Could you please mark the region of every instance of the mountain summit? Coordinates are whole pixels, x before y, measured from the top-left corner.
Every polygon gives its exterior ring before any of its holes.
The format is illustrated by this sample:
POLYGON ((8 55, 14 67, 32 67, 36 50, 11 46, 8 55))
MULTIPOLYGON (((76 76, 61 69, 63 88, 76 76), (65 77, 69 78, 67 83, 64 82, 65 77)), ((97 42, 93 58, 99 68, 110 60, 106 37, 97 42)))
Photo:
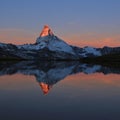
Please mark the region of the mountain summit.
POLYGON ((53 34, 53 33, 48 25, 44 25, 44 27, 41 33, 40 32, 40 37, 44 37, 49 35, 52 36, 53 34))

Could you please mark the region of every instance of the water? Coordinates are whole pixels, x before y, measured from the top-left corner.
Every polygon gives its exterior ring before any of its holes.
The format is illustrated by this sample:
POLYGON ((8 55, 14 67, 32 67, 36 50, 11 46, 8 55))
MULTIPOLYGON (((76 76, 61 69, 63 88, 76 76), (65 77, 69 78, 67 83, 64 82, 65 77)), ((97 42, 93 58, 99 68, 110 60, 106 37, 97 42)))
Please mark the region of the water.
POLYGON ((0 120, 42 120, 120 120, 120 68, 111 68, 105 67, 98 65, 94 65, 82 64, 78 62, 40 62, 25 61, 21 62, 14 62, 0 63, 0 120))

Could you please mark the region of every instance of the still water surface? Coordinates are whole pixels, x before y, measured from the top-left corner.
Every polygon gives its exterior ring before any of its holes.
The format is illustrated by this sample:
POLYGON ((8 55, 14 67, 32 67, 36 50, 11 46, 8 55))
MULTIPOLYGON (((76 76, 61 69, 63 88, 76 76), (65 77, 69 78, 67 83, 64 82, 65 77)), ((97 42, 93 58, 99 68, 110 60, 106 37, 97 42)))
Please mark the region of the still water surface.
POLYGON ((67 62, 69 63, 63 62, 36 62, 38 63, 25 61, 17 63, 10 62, 8 63, 0 63, 0 120, 59 120, 120 120, 120 68, 113 68, 103 67, 99 65, 93 65, 83 64, 76 62, 67 62))

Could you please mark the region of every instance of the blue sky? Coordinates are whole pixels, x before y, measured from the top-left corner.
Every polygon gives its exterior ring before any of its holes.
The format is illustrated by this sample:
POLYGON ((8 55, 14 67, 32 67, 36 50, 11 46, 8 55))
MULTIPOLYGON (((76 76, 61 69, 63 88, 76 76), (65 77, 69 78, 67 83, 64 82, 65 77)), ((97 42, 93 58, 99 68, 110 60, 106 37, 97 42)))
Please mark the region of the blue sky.
POLYGON ((78 34, 94 34, 95 37, 98 34, 104 36, 105 32, 107 37, 112 34, 114 35, 112 36, 117 35, 117 37, 120 33, 120 14, 120 0, 50 0, 0 0, 0 31, 7 29, 11 29, 29 31, 32 33, 30 34, 34 33, 38 34, 42 28, 43 25, 46 24, 50 25, 57 35, 62 37, 63 38, 69 39, 71 34, 75 34, 70 38, 74 38, 74 36, 79 43, 79 38, 78 34))

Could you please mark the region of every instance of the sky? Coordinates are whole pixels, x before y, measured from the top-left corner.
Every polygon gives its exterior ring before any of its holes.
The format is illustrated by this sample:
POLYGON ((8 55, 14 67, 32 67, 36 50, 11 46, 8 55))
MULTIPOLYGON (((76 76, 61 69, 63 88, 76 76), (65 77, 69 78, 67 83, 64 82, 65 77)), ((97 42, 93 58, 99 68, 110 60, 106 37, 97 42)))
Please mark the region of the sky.
POLYGON ((17 44, 34 43, 39 35, 42 29, 45 24, 49 25, 53 31, 55 35, 62 39, 66 42, 70 44, 80 46, 80 47, 87 46, 99 47, 108 46, 114 47, 115 46, 120 46, 120 0, 0 0, 0 42, 17 44))

